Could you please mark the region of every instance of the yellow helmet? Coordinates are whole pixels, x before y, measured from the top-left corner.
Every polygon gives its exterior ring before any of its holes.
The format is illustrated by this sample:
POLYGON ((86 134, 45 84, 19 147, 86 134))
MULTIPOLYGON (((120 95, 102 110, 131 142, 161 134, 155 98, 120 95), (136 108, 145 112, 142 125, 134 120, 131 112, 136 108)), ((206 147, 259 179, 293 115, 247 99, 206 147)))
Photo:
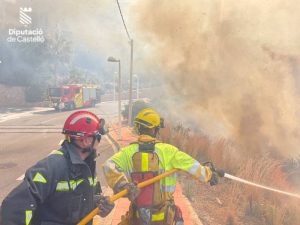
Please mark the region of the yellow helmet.
POLYGON ((152 128, 158 127, 161 126, 161 119, 159 114, 154 110, 150 108, 146 108, 139 112, 134 120, 134 124, 137 125, 139 124, 143 126, 151 129, 152 128))

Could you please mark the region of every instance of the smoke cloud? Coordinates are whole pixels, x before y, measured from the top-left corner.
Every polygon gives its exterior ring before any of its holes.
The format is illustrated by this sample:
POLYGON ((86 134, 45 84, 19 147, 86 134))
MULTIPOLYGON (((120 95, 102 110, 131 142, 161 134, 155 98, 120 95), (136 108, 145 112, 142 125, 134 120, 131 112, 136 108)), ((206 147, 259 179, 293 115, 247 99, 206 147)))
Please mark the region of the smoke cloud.
MULTIPOLYGON (((63 76, 69 73, 70 68, 77 67, 92 73, 99 74, 102 79, 105 76, 113 76, 111 70, 117 70, 116 65, 107 63, 107 57, 113 56, 122 60, 124 75, 128 73, 128 57, 130 53, 130 48, 126 34, 122 24, 117 5, 115 1, 103 0, 99 1, 95 0, 80 1, 66 0, 62 1, 58 0, 22 0, 18 1, 10 0, 0 1, 0 57, 3 63, 0 68, 0 82, 13 85, 26 84, 19 77, 32 81, 38 79, 43 80, 42 76, 44 77, 63 76), (10 43, 7 41, 9 29, 35 29, 37 28, 42 29, 45 39, 45 43, 35 43, 31 44, 25 43, 10 43), (21 24, 19 20, 19 11, 20 7, 31 7, 32 11, 30 14, 33 23, 26 27, 21 24), (53 49, 57 46, 59 52, 63 46, 69 46, 70 51, 61 51, 60 55, 55 53, 53 49), (42 62, 36 65, 26 59, 42 59, 42 62), (57 55, 69 59, 69 62, 61 61, 57 55)), ((54 78, 50 81, 54 84, 54 78)))
MULTIPOLYGON (((134 53, 135 61, 134 70, 138 73, 144 69, 151 76, 157 73, 165 80, 169 96, 177 96, 176 105, 172 104, 172 111, 177 113, 183 121, 197 127, 212 137, 223 137, 235 141, 244 149, 253 154, 260 154, 271 150, 282 156, 298 156, 300 143, 299 91, 300 83, 299 77, 300 47, 300 6, 296 0, 285 1, 281 0, 265 1, 254 0, 250 1, 218 0, 190 0, 186 1, 174 0, 146 0, 142 1, 133 1, 130 14, 136 25, 128 24, 136 44, 134 53)), ((106 58, 111 55, 122 59, 123 65, 128 65, 129 51, 128 41, 115 4, 110 1, 87 0, 83 2, 70 0, 43 0, 21 1, 8 0, 0 2, 0 14, 1 41, 5 41, 6 29, 19 26, 18 17, 18 7, 28 4, 34 9, 33 26, 43 27, 46 36, 53 36, 61 31, 74 44, 75 48, 84 48, 88 52, 101 54, 106 58)), ((21 59, 14 50, 15 59, 21 59)), ((14 65, 20 65, 19 61, 10 63, 14 65)))
POLYGON ((172 111, 176 111, 183 120, 191 121, 211 136, 221 136, 234 141, 243 149, 250 154, 263 154, 271 151, 276 153, 280 156, 294 157, 299 155, 300 137, 299 96, 300 28, 300 6, 296 0, 286 1, 281 0, 265 1, 254 0, 250 1, 218 0, 190 0, 186 1, 176 0, 145 0, 138 1, 132 9, 133 12, 139 12, 135 19, 139 37, 152 46, 148 59, 154 62, 152 66, 159 69, 168 86, 170 95, 181 93, 182 102, 172 106, 172 111))
POLYGON ((32 27, 42 27, 46 36, 52 36, 63 31, 63 35, 71 41, 77 44, 75 47, 85 47, 89 50, 95 53, 101 52, 114 54, 115 53, 120 53, 118 50, 123 47, 122 42, 127 42, 126 35, 120 35, 121 19, 118 13, 116 3, 108 0, 96 1, 98 0, 88 0, 83 2, 79 1, 67 0, 62 1, 56 0, 44 0, 42 1, 36 0, 28 1, 25 0, 21 1, 3 1, 0 5, 3 9, 3 21, 0 22, 5 24, 5 29, 15 27, 22 28, 18 18, 19 7, 32 7, 32 27), (120 47, 117 50, 116 46, 120 47))

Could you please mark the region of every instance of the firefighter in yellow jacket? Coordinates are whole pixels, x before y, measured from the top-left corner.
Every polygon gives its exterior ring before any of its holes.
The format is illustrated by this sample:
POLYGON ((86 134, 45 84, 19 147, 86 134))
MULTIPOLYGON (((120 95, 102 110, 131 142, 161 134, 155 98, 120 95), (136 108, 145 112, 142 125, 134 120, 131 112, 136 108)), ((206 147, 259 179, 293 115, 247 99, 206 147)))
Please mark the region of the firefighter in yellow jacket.
POLYGON ((136 184, 175 168, 182 170, 187 172, 195 178, 203 182, 208 182, 212 185, 218 184, 218 177, 222 175, 222 171, 217 171, 207 166, 202 165, 196 160, 176 147, 169 144, 159 142, 156 138, 161 127, 163 127, 163 120, 155 110, 148 108, 138 113, 134 121, 135 128, 139 136, 137 142, 123 148, 104 163, 103 167, 105 176, 109 185, 116 193, 126 188, 128 191, 128 197, 131 202, 130 208, 126 215, 122 217, 121 225, 179 225, 183 224, 180 208, 175 205, 173 195, 176 185, 177 174, 172 175, 161 180, 161 181, 141 189, 136 186, 136 184))

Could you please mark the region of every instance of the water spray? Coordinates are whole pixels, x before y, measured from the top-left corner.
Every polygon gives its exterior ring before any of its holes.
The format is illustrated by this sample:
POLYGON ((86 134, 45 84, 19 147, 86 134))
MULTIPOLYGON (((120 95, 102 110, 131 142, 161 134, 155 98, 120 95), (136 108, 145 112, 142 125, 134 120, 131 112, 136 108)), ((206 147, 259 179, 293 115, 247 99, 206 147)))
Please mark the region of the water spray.
POLYGON ((271 191, 282 194, 297 198, 299 198, 300 200, 300 195, 298 194, 293 193, 280 190, 266 186, 258 184, 255 183, 238 177, 231 175, 227 173, 224 173, 224 177, 238 182, 253 186, 263 189, 271 191))
POLYGON ((293 193, 284 191, 270 187, 262 185, 246 180, 229 174, 224 172, 223 170, 219 170, 215 168, 213 163, 211 162, 204 162, 203 165, 207 166, 213 171, 217 173, 220 177, 224 177, 241 183, 253 186, 263 189, 286 195, 300 199, 300 194, 293 193))

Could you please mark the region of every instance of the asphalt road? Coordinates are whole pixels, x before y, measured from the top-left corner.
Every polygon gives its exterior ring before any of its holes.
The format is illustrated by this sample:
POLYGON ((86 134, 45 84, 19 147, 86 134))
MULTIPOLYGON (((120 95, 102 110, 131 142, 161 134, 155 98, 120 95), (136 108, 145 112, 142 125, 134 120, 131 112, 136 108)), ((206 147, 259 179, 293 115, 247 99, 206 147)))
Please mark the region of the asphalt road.
MULTIPOLYGON (((8 193, 21 182, 22 176, 28 168, 35 164, 39 160, 47 156, 51 151, 59 148, 59 143, 63 138, 61 131, 65 119, 74 111, 57 112, 52 109, 39 109, 32 111, 12 114, 0 115, 0 203, 8 193)), ((102 102, 95 107, 86 109, 105 119, 108 124, 115 122, 117 115, 117 102, 102 102)), ((115 152, 107 138, 103 138, 97 149, 100 155, 97 159, 98 166, 97 169, 101 184, 106 187, 106 183, 103 178, 103 174, 100 165, 115 152)))

